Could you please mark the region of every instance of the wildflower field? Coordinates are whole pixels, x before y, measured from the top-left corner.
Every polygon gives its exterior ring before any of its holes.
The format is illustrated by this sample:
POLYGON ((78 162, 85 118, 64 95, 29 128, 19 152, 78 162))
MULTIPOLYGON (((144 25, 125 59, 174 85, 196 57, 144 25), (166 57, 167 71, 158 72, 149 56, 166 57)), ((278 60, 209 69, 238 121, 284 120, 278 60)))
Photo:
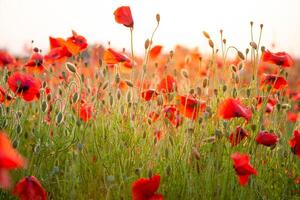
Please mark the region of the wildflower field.
POLYGON ((17 57, 5 50, 0 51, 0 199, 41 200, 51 199, 56 200, 74 199, 79 200, 114 199, 154 200, 211 199, 300 199, 300 133, 298 115, 300 110, 299 63, 286 52, 276 52, 260 43, 263 36, 263 24, 249 23, 249 45, 247 49, 238 49, 232 44, 227 44, 225 31, 220 30, 219 38, 211 38, 210 34, 203 30, 203 38, 212 52, 204 55, 197 49, 189 49, 179 45, 169 52, 154 41, 159 35, 160 15, 152 15, 157 24, 144 43, 145 51, 143 55, 136 54, 133 46, 134 19, 129 6, 122 6, 112 11, 115 21, 127 31, 131 45, 122 50, 109 45, 94 45, 88 43, 88 39, 73 30, 68 38, 49 36, 49 52, 43 52, 32 42, 31 56, 25 57, 17 57))

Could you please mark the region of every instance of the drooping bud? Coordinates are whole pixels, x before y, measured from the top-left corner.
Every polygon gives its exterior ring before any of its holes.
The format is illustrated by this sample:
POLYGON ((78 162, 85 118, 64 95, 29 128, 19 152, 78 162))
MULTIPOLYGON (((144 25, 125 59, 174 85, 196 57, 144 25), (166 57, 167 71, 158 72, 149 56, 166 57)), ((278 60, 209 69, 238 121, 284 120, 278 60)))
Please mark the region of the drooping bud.
POLYGON ((156 20, 158 24, 160 21, 160 14, 156 14, 156 20))
POLYGON ((72 73, 76 73, 76 69, 75 65, 69 62, 66 63, 66 68, 72 73))
POLYGON ((204 31, 203 30, 203 35, 208 39, 210 39, 210 36, 208 32, 204 31))

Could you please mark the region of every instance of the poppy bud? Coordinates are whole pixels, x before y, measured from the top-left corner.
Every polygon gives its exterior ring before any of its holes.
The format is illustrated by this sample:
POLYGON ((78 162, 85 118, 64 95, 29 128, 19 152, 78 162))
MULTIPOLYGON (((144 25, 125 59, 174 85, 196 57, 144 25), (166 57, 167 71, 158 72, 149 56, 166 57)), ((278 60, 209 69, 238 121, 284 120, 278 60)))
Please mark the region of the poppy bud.
POLYGON ((196 87, 196 92, 198 96, 201 96, 202 92, 201 88, 200 87, 196 87))
POLYGON ((77 92, 76 91, 73 95, 72 99, 72 103, 76 103, 79 98, 79 96, 77 92))
POLYGON ((182 69, 181 72, 183 77, 187 78, 188 80, 189 77, 188 72, 184 69, 182 69))
POLYGON ((161 95, 160 94, 157 98, 157 105, 159 106, 163 105, 163 96, 161 95))
POLYGON ((130 103, 131 101, 131 96, 132 96, 130 91, 128 91, 127 95, 126 99, 127 97, 127 102, 130 103))
POLYGON ((108 86, 109 82, 107 80, 103 85, 103 90, 105 90, 108 86))
POLYGON ((117 99, 120 100, 121 98, 121 90, 119 89, 117 89, 117 99))
POLYGON ((222 90, 224 92, 228 91, 227 90, 227 85, 223 85, 222 90))
POLYGON ((264 53, 265 51, 265 46, 262 46, 261 48, 261 52, 264 53))
POLYGON ((226 39, 223 39, 223 43, 226 44, 226 39))
POLYGON ((133 87, 133 83, 129 80, 125 80, 125 82, 129 87, 133 87))
POLYGON ((76 73, 76 69, 75 65, 69 62, 66 63, 66 68, 72 73, 76 73))
POLYGON ((158 24, 160 21, 160 14, 156 14, 156 20, 158 24))
POLYGON ((17 124, 16 131, 19 135, 22 131, 22 128, 20 124, 17 124))
POLYGON ((249 52, 249 48, 246 48, 246 56, 249 52))
POLYGON ((210 37, 209 33, 208 33, 205 31, 203 31, 203 35, 208 39, 210 39, 210 37))
POLYGON ((257 49, 257 44, 256 43, 252 41, 251 43, 250 41, 250 46, 255 49, 257 49))
POLYGON ((260 27, 262 30, 264 25, 262 23, 261 25, 260 23, 260 27))
POLYGON ((240 51, 237 52, 240 59, 245 60, 245 58, 244 54, 240 51))
POLYGON ((109 95, 109 102, 110 106, 113 106, 113 101, 114 103, 113 96, 111 95, 109 95))
POLYGON ((115 81, 117 84, 120 83, 120 74, 118 72, 115 76, 115 81))
POLYGON ((208 79, 206 77, 203 81, 203 86, 202 84, 203 88, 206 88, 208 84, 208 79))
POLYGON ((214 44, 212 40, 210 38, 209 42, 209 46, 212 48, 214 48, 214 44))
POLYGON ((41 107, 42 112, 46 113, 45 112, 47 111, 48 105, 46 101, 43 101, 41 107))
POLYGON ((235 66, 233 65, 232 64, 231 68, 233 72, 237 72, 237 70, 235 66))
POLYGON ((250 25, 253 26, 254 22, 253 24, 253 21, 250 21, 250 25))
POLYGON ((58 125, 62 123, 63 119, 63 115, 62 112, 59 112, 56 116, 56 122, 58 125))
POLYGON ((145 49, 149 49, 148 48, 150 44, 150 42, 148 38, 147 40, 146 40, 144 45, 145 49))

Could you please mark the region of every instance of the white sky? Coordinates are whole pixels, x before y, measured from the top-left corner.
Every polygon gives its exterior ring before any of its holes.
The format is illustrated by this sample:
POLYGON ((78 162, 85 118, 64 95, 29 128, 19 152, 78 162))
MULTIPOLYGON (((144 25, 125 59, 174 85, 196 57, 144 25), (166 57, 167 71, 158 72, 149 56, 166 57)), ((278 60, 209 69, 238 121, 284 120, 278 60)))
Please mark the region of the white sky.
POLYGON ((257 34, 260 22, 264 24, 263 44, 268 48, 272 42, 276 43, 276 50, 286 51, 295 56, 300 56, 300 0, 0 0, 0 48, 7 48, 14 53, 22 53, 24 44, 34 40, 36 46, 46 51, 49 45, 48 36, 61 37, 69 37, 72 29, 87 38, 88 43, 105 43, 109 40, 114 47, 130 49, 130 36, 128 28, 115 23, 113 13, 116 8, 122 5, 130 5, 135 24, 134 41, 135 50, 142 54, 145 39, 149 38, 156 23, 155 18, 156 12, 161 14, 161 24, 154 39, 154 43, 164 45, 164 50, 168 51, 177 44, 183 44, 189 47, 199 47, 203 51, 208 50, 208 44, 202 33, 205 29, 215 40, 219 39, 219 30, 222 28, 229 44, 235 45, 243 50, 249 45, 250 31, 249 21, 254 21, 257 34))

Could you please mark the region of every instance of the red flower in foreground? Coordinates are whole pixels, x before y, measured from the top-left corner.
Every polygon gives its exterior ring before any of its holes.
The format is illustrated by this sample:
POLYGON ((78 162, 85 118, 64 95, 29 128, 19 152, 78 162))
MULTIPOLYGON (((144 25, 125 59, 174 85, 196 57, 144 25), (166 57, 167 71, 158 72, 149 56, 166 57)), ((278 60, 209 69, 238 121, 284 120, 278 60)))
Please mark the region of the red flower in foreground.
POLYGON ((279 140, 278 136, 272 133, 270 133, 266 131, 260 131, 256 137, 256 142, 259 144, 261 144, 265 146, 272 146, 276 144, 279 140))
POLYGON ((27 176, 29 177, 25 177, 18 182, 13 191, 13 195, 17 197, 21 200, 46 200, 47 198, 47 194, 46 192, 38 180, 33 176, 27 176))
POLYGON ((26 101, 32 101, 39 98, 40 94, 41 83, 39 79, 35 79, 31 74, 25 74, 17 72, 13 73, 8 79, 8 83, 9 87, 13 92, 19 96, 20 96, 26 101))
POLYGON ((25 65, 25 67, 27 67, 30 71, 37 72, 42 72, 44 69, 43 60, 43 56, 37 52, 33 54, 30 59, 25 65))
POLYGON ((234 168, 238 177, 240 185, 243 186, 247 184, 249 177, 249 176, 253 174, 256 175, 257 173, 256 171, 249 162, 250 160, 250 159, 249 155, 245 154, 241 154, 237 152, 237 153, 232 154, 231 157, 234 163, 234 168))
POLYGON ((15 65, 16 63, 16 59, 8 53, 5 51, 1 51, 0 49, 0 67, 2 67, 11 65, 15 65))
POLYGON ((173 76, 169 75, 166 76, 166 77, 162 79, 158 85, 157 90, 158 88, 158 91, 165 93, 169 93, 177 91, 177 83, 174 78, 173 76))
POLYGON ((134 22, 132 16, 131 11, 129 6, 122 6, 118 8, 114 11, 115 20, 117 23, 122 24, 127 27, 133 28, 134 24, 134 22))
POLYGON ((248 137, 248 134, 242 127, 238 126, 235 131, 236 132, 231 133, 229 136, 229 140, 232 146, 234 146, 238 145, 241 141, 247 137, 248 137))
POLYGON ((19 154, 12 146, 10 141, 7 137, 6 134, 0 131, 0 188, 6 188, 10 187, 10 177, 8 171, 9 170, 26 167, 25 166, 25 160, 19 154))
POLYGON ((147 90, 142 92, 141 95, 144 100, 149 101, 156 97, 158 94, 154 89, 149 89, 147 90))
POLYGON ((271 74, 264 74, 264 75, 261 81, 261 86, 268 86, 268 85, 272 87, 272 88, 276 90, 280 90, 286 87, 288 84, 284 77, 271 74))
POLYGON ((252 115, 252 111, 241 103, 239 99, 227 98, 229 99, 225 99, 219 106, 219 115, 224 119, 230 119, 236 117, 242 117, 247 120, 247 121, 251 119, 252 115))
POLYGON ((163 200, 163 196, 160 194, 156 194, 157 189, 158 190, 160 183, 160 175, 155 175, 150 178, 141 178, 135 181, 132 185, 132 192, 133 200, 163 200))
POLYGON ((186 117, 191 119, 195 120, 198 118, 199 110, 204 111, 205 107, 206 109, 206 104, 201 102, 195 98, 191 96, 190 97, 186 96, 177 96, 178 102, 177 106, 180 113, 186 117))
POLYGON ((294 136, 289 142, 289 144, 294 154, 300 159, 300 132, 298 130, 294 130, 294 136))
POLYGON ((278 65, 279 66, 285 67, 289 67, 293 65, 294 63, 294 62, 290 55, 285 52, 283 52, 273 53, 268 50, 267 50, 263 53, 262 58, 262 59, 265 63, 266 62, 278 65))

